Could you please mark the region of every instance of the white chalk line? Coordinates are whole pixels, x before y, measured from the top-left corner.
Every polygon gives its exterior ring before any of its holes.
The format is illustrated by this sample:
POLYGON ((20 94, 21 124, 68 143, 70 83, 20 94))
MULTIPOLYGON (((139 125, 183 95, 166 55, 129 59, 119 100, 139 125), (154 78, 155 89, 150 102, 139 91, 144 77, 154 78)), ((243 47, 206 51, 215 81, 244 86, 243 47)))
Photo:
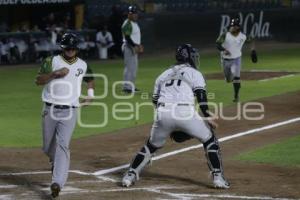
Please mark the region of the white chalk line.
MULTIPOLYGON (((274 128, 292 123, 294 123, 298 121, 300 121, 300 117, 298 117, 292 119, 265 126, 260 128, 253 129, 228 136, 219 139, 219 142, 223 142, 229 140, 243 136, 255 133, 274 128)), ((91 176, 89 175, 95 176, 99 176, 119 171, 123 169, 129 168, 129 164, 125 164, 123 165, 107 169, 103 169, 92 173, 80 171, 81 170, 71 170, 68 172, 86 176, 91 176)), ((171 156, 188 151, 199 148, 203 147, 202 143, 197 145, 195 145, 177 150, 173 151, 153 157, 152 160, 158 160, 167 157, 171 156)), ((0 174, 0 176, 8 176, 29 175, 48 174, 52 172, 50 171, 39 171, 35 172, 30 172, 10 173, 6 173, 0 174)))
POLYGON ((0 200, 12 200, 13 199, 13 195, 0 195, 0 200))
MULTIPOLYGON (((108 189, 100 189, 95 190, 78 188, 69 186, 65 186, 62 191, 61 190, 60 196, 72 194, 94 193, 98 193, 117 192, 136 191, 147 191, 149 192, 153 190, 160 190, 165 189, 169 190, 176 189, 183 189, 188 187, 181 186, 163 185, 159 186, 157 186, 141 187, 133 188, 135 187, 128 188, 108 189)), ((32 192, 26 192, 18 195, 18 196, 27 197, 27 196, 34 197, 34 196, 38 197, 38 195, 37 195, 32 192)), ((43 187, 39 189, 42 191, 49 191, 49 187, 43 187)), ((2 195, 4 197, 12 197, 12 195, 2 195)), ((2 200, 1 197, 1 194, 0 196, 0 200, 2 200)))
POLYGON ((295 74, 289 74, 291 75, 286 75, 275 77, 269 78, 258 80, 260 82, 265 82, 279 79, 291 77, 295 76, 295 74))
MULTIPOLYGON (((199 198, 203 197, 203 198, 207 197, 218 198, 254 199, 273 200, 278 200, 283 198, 261 197, 238 196, 230 195, 225 196, 219 195, 219 196, 208 194, 178 194, 162 191, 156 188, 147 188, 146 190, 150 192, 154 192, 167 195, 179 199, 190 199, 194 196, 199 198)), ((226 141, 235 138, 255 133, 285 125, 299 121, 300 121, 300 117, 273 124, 239 133, 219 139, 220 142, 226 141)), ((125 168, 129 166, 129 164, 121 165, 121 166, 103 170, 97 171, 93 173, 88 173, 77 170, 71 170, 70 172, 76 173, 82 175, 93 175, 97 177, 97 178, 101 180, 113 182, 117 182, 117 180, 108 177, 100 176, 106 174, 118 171, 125 168)), ((167 153, 154 157, 153 160, 157 160, 184 152, 194 149, 202 147, 204 145, 199 144, 167 153)), ((50 173, 47 171, 42 172, 30 172, 16 173, 0 174, 3 175, 24 175, 31 174, 29 175, 37 174, 41 174, 50 173)), ((91 190, 83 190, 79 189, 73 192, 79 193, 77 192, 82 193, 87 191, 92 192, 91 190)), ((6 199, 11 197, 11 195, 1 195, 6 199)), ((138 190, 141 188, 129 188, 132 190, 138 190)), ((126 191, 126 189, 117 189, 120 191, 126 191)), ((73 190, 69 190, 65 191, 69 193, 73 190)), ((293 200, 291 199, 284 198, 285 200, 293 200)), ((114 190, 106 190, 106 192, 112 191, 114 190)), ((104 190, 100 191, 105 192, 104 190)))
MULTIPOLYGON (((253 129, 246 131, 238 133, 228 136, 224 137, 219 139, 219 142, 223 142, 229 140, 243 136, 248 135, 266 130, 270 129, 289 124, 294 123, 298 121, 300 121, 300 117, 299 117, 291 119, 262 127, 253 129)), ((173 151, 163 154, 153 157, 152 160, 157 160, 174 155, 188 151, 199 148, 203 147, 203 144, 197 144, 199 145, 195 145, 177 150, 173 151)), ((92 174, 96 176, 101 175, 103 175, 118 171, 129 167, 129 164, 125 164, 127 165, 123 165, 116 167, 108 169, 100 170, 93 173, 92 174)))
POLYGON ((19 186, 17 185, 0 185, 0 189, 9 189, 16 188, 19 186))
POLYGON ((255 199, 260 200, 294 200, 296 199, 286 198, 279 198, 263 196, 249 196, 241 195, 243 196, 238 195, 226 194, 199 194, 181 193, 174 193, 180 197, 184 197, 188 198, 189 197, 206 198, 216 198, 237 199, 247 199, 251 200, 255 199))

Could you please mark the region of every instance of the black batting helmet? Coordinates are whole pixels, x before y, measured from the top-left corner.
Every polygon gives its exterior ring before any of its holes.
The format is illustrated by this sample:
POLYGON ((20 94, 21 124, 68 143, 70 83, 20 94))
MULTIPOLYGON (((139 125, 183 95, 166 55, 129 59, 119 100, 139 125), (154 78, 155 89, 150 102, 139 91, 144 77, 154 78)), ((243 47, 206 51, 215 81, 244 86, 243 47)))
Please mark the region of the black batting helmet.
POLYGON ((76 35, 72 33, 65 33, 62 37, 60 44, 60 47, 63 49, 78 49, 78 39, 76 35))
POLYGON ((199 64, 199 53, 197 49, 192 47, 192 45, 190 44, 182 44, 177 47, 175 56, 177 61, 181 63, 189 63, 193 68, 197 68, 199 64))
POLYGON ((240 19, 238 18, 232 18, 230 22, 230 26, 232 27, 233 26, 239 26, 240 28, 240 19))
POLYGON ((130 5, 128 8, 128 13, 133 14, 138 12, 138 10, 136 6, 134 5, 130 5))

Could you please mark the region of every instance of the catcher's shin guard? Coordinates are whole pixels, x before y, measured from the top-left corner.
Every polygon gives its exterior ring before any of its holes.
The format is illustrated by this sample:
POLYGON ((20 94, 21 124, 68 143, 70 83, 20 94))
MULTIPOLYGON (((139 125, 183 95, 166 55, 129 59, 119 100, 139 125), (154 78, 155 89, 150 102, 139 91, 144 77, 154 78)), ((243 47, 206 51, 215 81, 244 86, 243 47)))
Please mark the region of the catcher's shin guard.
POLYGON ((223 171, 221 156, 220 149, 217 139, 214 135, 208 140, 208 141, 203 144, 204 146, 205 151, 207 160, 208 166, 211 172, 211 173, 220 172, 222 173, 223 171))
POLYGON ((136 178, 137 180, 139 179, 139 175, 143 168, 149 163, 150 163, 153 153, 159 148, 154 147, 149 141, 148 141, 146 145, 140 150, 135 157, 132 162, 129 171, 135 172, 134 173, 136 174, 136 178))

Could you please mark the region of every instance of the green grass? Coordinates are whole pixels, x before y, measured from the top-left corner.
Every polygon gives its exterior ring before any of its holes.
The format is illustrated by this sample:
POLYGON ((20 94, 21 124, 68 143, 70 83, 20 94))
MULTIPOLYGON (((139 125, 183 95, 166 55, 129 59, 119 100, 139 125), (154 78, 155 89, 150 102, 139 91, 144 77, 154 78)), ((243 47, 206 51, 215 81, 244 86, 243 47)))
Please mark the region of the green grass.
MULTIPOLYGON (((9 69, 9 67, 4 68, 0 68, 0 89, 1 93, 0 98, 0 147, 36 147, 41 146, 41 111, 42 107, 41 96, 41 92, 42 88, 35 86, 34 81, 38 68, 38 64, 31 67, 9 69)), ((85 128, 77 126, 73 136, 74 138, 78 138, 111 131, 143 124, 151 122, 153 118, 153 110, 150 97, 155 79, 164 69, 173 64, 173 56, 165 56, 155 57, 141 57, 140 64, 136 83, 137 87, 142 89, 143 95, 136 95, 132 98, 128 100, 118 100, 113 97, 111 92, 113 82, 122 80, 123 68, 123 61, 119 60, 100 62, 95 61, 90 63, 95 73, 100 73, 104 74, 108 77, 109 85, 109 95, 104 99, 96 101, 108 105, 108 123, 105 127, 99 128, 85 128), (135 104, 148 103, 150 106, 145 106, 140 109, 140 116, 138 119, 124 120, 117 120, 113 119, 112 107, 116 102, 121 103, 129 102, 135 104)), ((247 101, 263 97, 267 97, 292 91, 300 90, 300 76, 294 76, 265 82, 249 81, 243 81, 241 95, 242 101, 247 101)), ((245 70, 258 69, 289 70, 291 71, 298 70, 300 63, 297 53, 300 49, 287 49, 273 50, 270 52, 261 51, 259 63, 255 64, 250 63, 248 56, 244 58, 243 65, 245 70)), ((209 93, 215 93, 215 98, 210 101, 223 102, 225 106, 231 104, 232 96, 232 85, 220 80, 209 80, 207 83, 209 93)), ((205 74, 216 72, 221 72, 219 61, 218 53, 201 54, 201 65, 200 70, 205 74)), ((103 111, 100 107, 92 106, 83 109, 81 117, 83 122, 87 124, 94 123, 101 123, 103 120, 103 111)), ((96 86, 96 94, 103 93, 103 82, 98 79, 96 86)), ((132 113, 117 114, 125 117, 132 113)), ((120 94, 121 87, 117 87, 117 93, 120 94)), ((129 107, 123 106, 124 110, 129 107)), ((138 109, 133 108, 134 112, 138 109)), ((87 92, 83 89, 83 93, 87 92)))
POLYGON ((238 156, 237 155, 236 159, 244 161, 251 162, 265 163, 272 164, 280 166, 285 166, 300 167, 300 150, 299 146, 300 142, 300 134, 299 136, 293 137, 285 140, 278 143, 272 144, 238 156))

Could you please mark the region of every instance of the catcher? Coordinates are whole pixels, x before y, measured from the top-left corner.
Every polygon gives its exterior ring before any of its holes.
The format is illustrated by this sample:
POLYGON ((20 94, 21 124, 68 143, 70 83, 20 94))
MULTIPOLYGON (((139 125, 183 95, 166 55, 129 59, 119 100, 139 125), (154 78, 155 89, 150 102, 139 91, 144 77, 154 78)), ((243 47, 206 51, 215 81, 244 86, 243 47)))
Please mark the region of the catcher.
POLYGON ((241 58, 242 54, 241 50, 245 42, 252 42, 251 53, 251 59, 253 63, 257 63, 257 55, 254 44, 254 40, 241 32, 241 27, 240 22, 238 18, 233 18, 230 23, 229 32, 221 34, 218 38, 216 42, 217 48, 221 53, 221 61, 225 78, 228 83, 233 82, 234 93, 234 97, 233 102, 239 102, 239 93, 241 86, 240 71, 241 73, 241 58))
POLYGON ((219 188, 229 188, 230 186, 224 177, 219 144, 213 130, 218 126, 210 117, 207 104, 207 97, 205 87, 205 81, 201 73, 196 69, 199 62, 199 56, 198 51, 189 44, 179 45, 176 51, 176 57, 177 63, 162 73, 157 79, 155 83, 153 98, 153 102, 156 107, 156 119, 153 124, 150 137, 135 157, 132 162, 129 169, 125 174, 122 180, 122 186, 128 187, 135 183, 139 178, 141 171, 150 161, 153 155, 158 149, 163 147, 168 136, 177 142, 183 142, 194 137, 203 143, 209 167, 212 177, 214 187, 219 188), (194 105, 195 99, 194 95, 196 96, 201 110, 206 120, 204 120, 197 112, 194 105))

